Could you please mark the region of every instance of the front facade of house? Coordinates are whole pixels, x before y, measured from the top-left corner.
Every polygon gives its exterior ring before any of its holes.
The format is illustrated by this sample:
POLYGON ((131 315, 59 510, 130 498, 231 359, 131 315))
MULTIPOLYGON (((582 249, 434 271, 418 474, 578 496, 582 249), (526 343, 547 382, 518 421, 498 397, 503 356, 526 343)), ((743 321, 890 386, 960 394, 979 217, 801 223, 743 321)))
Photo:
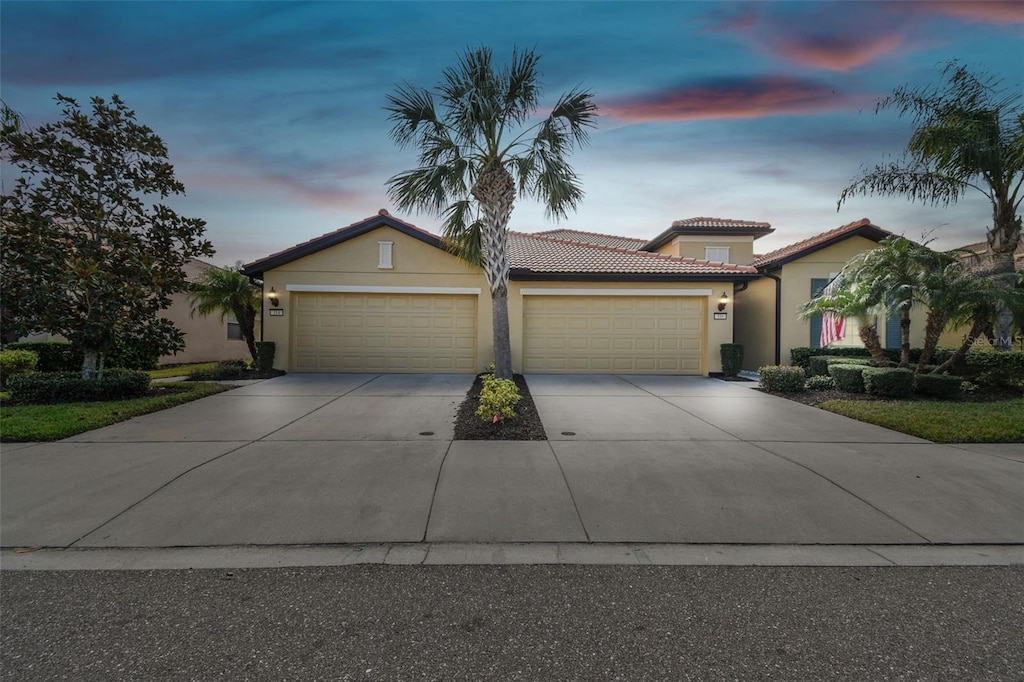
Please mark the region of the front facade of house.
MULTIPOLYGON (((705 374, 721 371, 720 344, 743 343, 746 369, 789 361, 789 348, 817 344, 815 321, 798 320, 796 310, 855 254, 877 245, 888 233, 865 219, 762 256, 754 256, 754 240, 773 231, 768 223, 704 218, 677 221, 651 241, 562 229, 530 234, 510 233, 511 269, 508 304, 513 371, 523 373, 705 374)), ((482 272, 450 254, 439 237, 381 211, 377 215, 247 265, 244 273, 264 280, 263 338, 276 343, 275 367, 292 372, 481 372, 493 360, 491 298, 482 272)), ((860 345, 855 327, 838 344, 860 345)))
MULTIPOLYGON (((277 342, 275 367, 297 372, 481 372, 492 360, 492 312, 489 291, 482 272, 453 257, 437 237, 382 212, 376 216, 245 266, 245 273, 263 278, 265 294, 263 339, 277 342)), ((638 250, 643 241, 556 230, 535 235, 510 234, 511 278, 508 301, 513 370, 521 373, 655 373, 704 375, 720 370, 719 345, 733 341, 731 305, 734 288, 757 277, 755 269, 638 250), (717 309, 723 292, 728 298, 725 312, 717 309)))

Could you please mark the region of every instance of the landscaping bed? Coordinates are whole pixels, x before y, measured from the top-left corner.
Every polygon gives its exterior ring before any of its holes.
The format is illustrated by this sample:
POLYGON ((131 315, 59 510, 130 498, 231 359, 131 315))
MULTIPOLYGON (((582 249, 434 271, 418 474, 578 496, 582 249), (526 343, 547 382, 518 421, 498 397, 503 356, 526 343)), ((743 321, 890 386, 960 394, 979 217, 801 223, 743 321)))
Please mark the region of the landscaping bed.
POLYGON ((476 413, 483 384, 482 375, 478 375, 456 413, 454 425, 454 440, 547 440, 546 433, 523 375, 515 374, 513 379, 522 397, 516 407, 516 417, 499 421, 495 423, 482 420, 476 413))

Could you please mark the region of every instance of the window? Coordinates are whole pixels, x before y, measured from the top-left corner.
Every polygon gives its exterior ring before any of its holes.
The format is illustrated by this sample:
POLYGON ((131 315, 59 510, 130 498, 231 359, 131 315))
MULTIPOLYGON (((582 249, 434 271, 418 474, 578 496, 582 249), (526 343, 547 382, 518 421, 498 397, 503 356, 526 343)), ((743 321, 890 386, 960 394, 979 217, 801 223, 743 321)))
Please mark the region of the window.
POLYGON ((379 258, 378 269, 393 269, 392 257, 393 251, 393 242, 389 241, 378 241, 379 251, 379 258))
POLYGON ((705 247, 705 260, 712 262, 716 262, 729 263, 729 247, 705 247))
POLYGON ((229 317, 227 321, 227 340, 243 340, 240 324, 232 317, 229 317))

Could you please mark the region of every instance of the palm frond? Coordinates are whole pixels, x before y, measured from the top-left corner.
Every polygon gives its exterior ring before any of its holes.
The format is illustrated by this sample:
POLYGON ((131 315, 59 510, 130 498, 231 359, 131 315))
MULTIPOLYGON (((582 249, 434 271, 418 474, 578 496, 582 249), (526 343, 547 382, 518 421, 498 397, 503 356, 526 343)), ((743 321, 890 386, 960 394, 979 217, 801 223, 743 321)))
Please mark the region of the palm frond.
POLYGON ((473 203, 469 198, 452 203, 445 211, 441 230, 448 250, 465 262, 472 265, 479 266, 483 263, 482 234, 482 222, 476 217, 473 203))
POLYGON ((961 198, 970 185, 959 178, 938 174, 919 165, 903 165, 895 163, 874 166, 871 170, 862 166, 862 173, 843 189, 837 204, 837 209, 850 198, 855 196, 900 195, 907 197, 913 202, 920 201, 927 204, 948 206, 961 198))

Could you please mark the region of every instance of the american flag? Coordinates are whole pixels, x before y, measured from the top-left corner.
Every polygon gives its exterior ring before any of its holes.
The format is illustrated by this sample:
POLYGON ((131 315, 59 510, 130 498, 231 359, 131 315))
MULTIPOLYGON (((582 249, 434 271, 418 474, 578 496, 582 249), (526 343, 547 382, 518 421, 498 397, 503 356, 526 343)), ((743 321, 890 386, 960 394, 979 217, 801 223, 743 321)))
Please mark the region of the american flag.
POLYGON ((822 314, 820 340, 820 346, 825 347, 835 341, 843 339, 845 336, 846 321, 844 317, 839 316, 832 312, 828 311, 822 314))

